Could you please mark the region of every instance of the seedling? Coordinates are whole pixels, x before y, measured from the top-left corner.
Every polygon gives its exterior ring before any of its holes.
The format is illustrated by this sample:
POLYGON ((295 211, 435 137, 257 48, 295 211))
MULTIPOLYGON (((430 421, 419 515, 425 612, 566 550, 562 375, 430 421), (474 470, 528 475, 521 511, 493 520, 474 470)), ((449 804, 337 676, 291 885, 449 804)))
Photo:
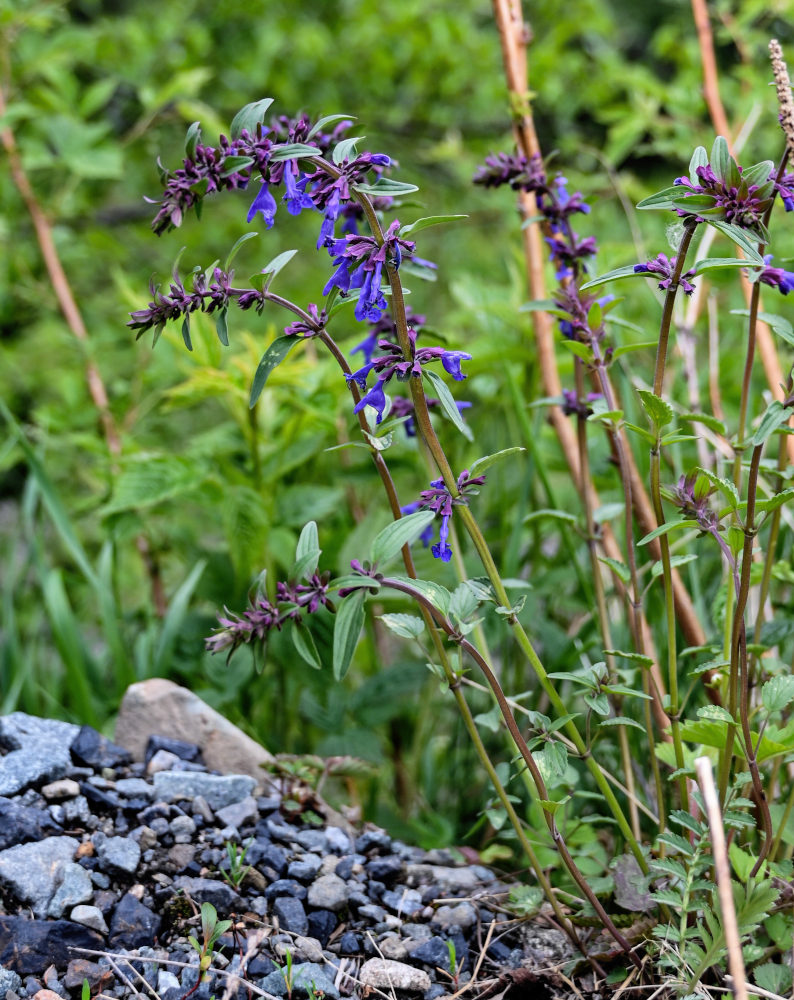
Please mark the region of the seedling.
POLYGON ((211 904, 206 902, 201 905, 201 926, 203 943, 199 943, 195 936, 189 934, 188 939, 191 946, 199 954, 199 972, 197 980, 193 987, 184 995, 184 1000, 197 990, 202 982, 209 979, 209 971, 215 952, 215 946, 220 937, 233 925, 231 920, 218 920, 216 908, 211 904))

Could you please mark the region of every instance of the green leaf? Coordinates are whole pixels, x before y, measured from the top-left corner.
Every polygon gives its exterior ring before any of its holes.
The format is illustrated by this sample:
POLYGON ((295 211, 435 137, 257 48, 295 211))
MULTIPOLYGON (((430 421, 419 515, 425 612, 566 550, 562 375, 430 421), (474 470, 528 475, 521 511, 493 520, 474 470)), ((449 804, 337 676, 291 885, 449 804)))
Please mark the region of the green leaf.
POLYGON ((424 621, 419 617, 407 614, 399 613, 392 613, 377 616, 392 632, 401 637, 411 639, 417 638, 424 630, 424 621))
POLYGON ((335 679, 340 682, 345 676, 349 668, 365 620, 364 604, 366 592, 362 590, 358 590, 343 599, 336 612, 333 640, 333 670, 335 679))
POLYGON ((794 701, 794 676, 788 675, 780 675, 772 678, 764 683, 761 690, 761 698, 764 708, 770 713, 781 711, 794 701))
POLYGON ((732 509, 735 510, 739 507, 740 499, 737 489, 733 481, 719 477, 710 471, 699 466, 696 471, 723 494, 727 499, 732 509))
POLYGON ((435 512, 431 510, 421 510, 403 517, 391 523, 378 534, 373 541, 370 552, 370 558, 373 564, 381 564, 387 562, 401 551, 404 545, 409 544, 416 540, 422 533, 435 519, 435 512))
POLYGON ((201 135, 201 127, 199 121, 195 121, 189 127, 186 134, 185 145, 185 156, 190 159, 194 159, 197 145, 200 141, 201 135))
POLYGON ((239 250, 245 242, 257 236, 258 232, 246 232, 236 241, 230 250, 223 266, 223 269, 226 273, 230 271, 232 264, 239 250))
POLYGON ((779 400, 774 400, 763 415, 751 442, 754 448, 764 444, 769 437, 779 428, 788 422, 792 414, 779 400))
POLYGON ((792 985, 792 970, 789 965, 783 963, 767 962, 753 969, 753 977, 757 986, 771 994, 778 996, 785 996, 791 993, 792 985))
POLYGON ((296 548, 295 561, 301 564, 301 574, 310 577, 316 572, 321 552, 319 545, 318 532, 316 522, 310 520, 302 530, 296 548))
POLYGON ((697 412, 685 412, 679 414, 679 420, 687 422, 693 422, 700 423, 716 433, 726 435, 726 429, 724 423, 711 415, 697 412))
MULTIPOLYGON (((779 336, 788 343, 794 345, 794 326, 784 317, 766 312, 759 312, 756 317, 765 323, 779 336)), ((750 311, 746 309, 731 310, 731 314, 749 317, 750 311)))
POLYGON ((320 151, 317 147, 308 145, 304 143, 291 143, 275 147, 269 155, 269 162, 280 162, 300 158, 316 157, 321 155, 320 151))
POLYGON ((599 286, 614 280, 627 277, 648 277, 647 272, 635 272, 635 264, 623 266, 605 273, 590 280, 582 285, 580 290, 583 291, 599 286))
POLYGON ((402 238, 426 228, 437 225, 468 218, 468 215, 442 215, 438 216, 424 217, 416 221, 400 228, 398 235, 402 238))
POLYGON ((366 138, 364 135, 357 137, 352 137, 341 140, 334 148, 332 152, 332 159, 334 164, 338 165, 351 158, 356 156, 356 144, 366 138))
POLYGON ((559 520, 574 524, 577 522, 577 516, 567 511, 543 508, 532 512, 525 517, 523 523, 528 523, 533 520, 546 518, 559 520))
POLYGON ((471 429, 463 420, 450 391, 443 379, 435 372, 425 367, 423 375, 433 388, 435 394, 438 398, 445 413, 467 440, 473 441, 473 435, 471 429))
POLYGON ((708 158, 708 154, 706 150, 703 146, 698 146, 694 151, 689 164, 689 177, 692 183, 696 185, 700 183, 700 179, 697 173, 697 168, 707 166, 709 162, 708 158))
POLYGON ((576 341, 565 339, 561 341, 561 345, 566 349, 587 363, 591 363, 593 359, 593 353, 592 349, 589 345, 576 341))
POLYGON ((245 105, 235 116, 231 124, 231 139, 238 139, 243 129, 247 130, 252 135, 256 135, 257 125, 264 122, 264 118, 274 99, 267 98, 245 105))
POLYGON ((652 531, 639 540, 638 545, 644 545, 656 538, 674 531, 697 526, 697 522, 693 520, 680 518, 675 520, 667 522, 652 531))
POLYGON ((614 649, 604 650, 605 655, 615 656, 635 662, 639 662, 644 666, 651 666, 653 663, 653 658, 646 655, 634 652, 630 652, 614 649))
POLYGON ((728 145, 726 139, 722 136, 717 136, 713 144, 709 162, 715 175, 719 180, 724 182, 728 180, 729 165, 731 158, 728 145))
POLYGON ((369 588, 375 591, 380 590, 380 582, 375 579, 353 574, 348 574, 334 579, 329 585, 329 589, 334 590, 357 587, 365 588, 369 588))
POLYGON ((743 249, 747 256, 748 261, 763 266, 763 258, 759 255, 754 242, 749 239, 744 230, 738 228, 728 223, 713 219, 707 217, 705 221, 714 228, 721 232, 743 249))
POLYGON ((649 418, 652 425, 657 432, 672 421, 674 413, 672 408, 665 400, 648 390, 639 389, 637 391, 643 406, 649 418))
POLYGON ((307 139, 311 139, 327 125, 343 120, 355 120, 354 116, 342 114, 335 114, 322 117, 314 124, 307 135, 307 139))
POLYGON ((193 351, 190 333, 190 327, 189 314, 185 314, 182 325, 181 330, 182 337, 186 347, 189 351, 193 351))
POLYGON ((392 578, 409 585, 414 589, 418 591, 437 609, 445 616, 449 615, 452 595, 447 589, 433 581, 428 581, 417 579, 416 580, 403 576, 395 576, 392 578))
POLYGON ((658 341, 653 341, 647 341, 639 343, 629 344, 618 347, 613 351, 612 357, 614 361, 626 354, 641 350, 657 349, 658 341))
POLYGON ((641 210, 668 209, 673 207, 671 198, 679 199, 681 195, 682 190, 680 186, 672 186, 659 191, 638 203, 636 207, 641 210))
POLYGON ((298 252, 297 249, 282 252, 274 258, 263 268, 261 274, 270 275, 270 279, 267 283, 268 286, 275 277, 298 252))
POLYGON ((272 342, 263 356, 260 362, 254 377, 248 406, 252 408, 256 403, 271 373, 286 357, 289 352, 303 338, 295 337, 286 337, 282 336, 272 342))
POLYGON ((296 650, 303 660, 310 666, 318 670, 322 668, 322 664, 311 632, 309 628, 299 620, 295 620, 291 622, 291 637, 296 650))
POLYGON ((713 270, 741 267, 748 268, 748 267, 759 266, 757 263, 749 262, 746 259, 733 257, 731 258, 704 258, 697 261, 694 268, 696 274, 701 274, 713 270))
POLYGON ((217 333, 219 340, 223 346, 229 346, 227 319, 228 308, 224 308, 217 313, 215 319, 217 333))
POLYGON ((608 566, 623 583, 629 585, 631 578, 629 567, 621 562, 610 557, 602 556, 598 556, 599 561, 608 566))
POLYGON ((479 476, 487 469, 496 463, 512 455, 525 452, 525 448, 517 446, 501 450, 476 460, 470 467, 470 476, 479 476))
POLYGON ((223 161, 223 166, 221 172, 221 177, 227 177, 244 170, 249 167, 255 162, 253 158, 249 156, 233 155, 228 155, 223 161))
POLYGON ((370 196, 379 197, 383 196, 398 197, 416 192, 420 189, 415 185, 390 179, 385 177, 380 177, 374 185, 366 184, 358 184, 353 186, 356 191, 370 196))
POLYGON ((645 734, 645 727, 635 720, 624 716, 617 716, 609 718, 601 719, 600 726, 615 726, 622 725, 636 728, 645 734))
MULTIPOLYGON (((694 554, 680 555, 671 557, 670 562, 671 568, 679 567, 688 563, 694 561, 699 557, 694 554)), ((651 577, 656 578, 663 575, 664 567, 663 562, 660 560, 653 563, 651 570, 651 577)))

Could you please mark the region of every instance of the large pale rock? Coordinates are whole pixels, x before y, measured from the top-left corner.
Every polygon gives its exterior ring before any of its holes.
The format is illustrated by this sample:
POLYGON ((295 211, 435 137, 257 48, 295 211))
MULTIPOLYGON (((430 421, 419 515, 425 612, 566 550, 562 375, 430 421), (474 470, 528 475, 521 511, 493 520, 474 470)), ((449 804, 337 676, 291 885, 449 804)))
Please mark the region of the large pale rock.
POLYGON ((200 746, 207 768, 227 774, 246 774, 255 778, 260 788, 267 784, 266 776, 260 765, 272 763, 275 759, 267 750, 244 733, 192 692, 166 679, 154 678, 132 684, 124 694, 115 730, 115 741, 130 751, 136 760, 143 761, 146 744, 150 735, 162 735, 194 743, 200 746))

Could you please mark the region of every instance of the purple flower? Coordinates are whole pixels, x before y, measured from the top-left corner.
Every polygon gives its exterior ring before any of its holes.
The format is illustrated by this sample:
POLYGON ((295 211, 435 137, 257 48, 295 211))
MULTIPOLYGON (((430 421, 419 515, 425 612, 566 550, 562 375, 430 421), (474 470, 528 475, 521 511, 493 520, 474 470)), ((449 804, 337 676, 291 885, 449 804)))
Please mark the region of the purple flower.
POLYGON ((760 271, 757 280, 772 287, 777 287, 784 296, 794 289, 794 273, 780 268, 770 266, 773 259, 773 255, 765 255, 764 258, 765 267, 760 271))
MULTIPOLYGON (((453 513, 453 507, 457 505, 468 505, 468 497, 479 493, 476 488, 485 482, 485 476, 470 477, 468 470, 464 470, 457 479, 457 493, 454 497, 446 487, 444 481, 440 478, 431 482, 429 489, 422 491, 419 500, 402 508, 404 513, 411 513, 417 510, 432 510, 440 516, 439 541, 433 545, 431 550, 434 556, 447 563, 452 557, 452 550, 448 543, 449 531, 449 522, 453 513)), ((423 542, 427 532, 422 535, 423 542)))
POLYGON ((304 338, 310 338, 318 335, 324 330, 328 317, 325 309, 319 310, 316 304, 312 303, 308 305, 306 312, 307 312, 313 322, 309 323, 304 320, 300 319, 285 327, 283 332, 285 336, 300 336, 304 338))
POLYGON ((549 191, 541 157, 534 153, 529 160, 524 155, 501 153, 491 154, 486 158, 485 165, 478 168, 473 179, 473 183, 487 187, 497 187, 508 183, 512 189, 543 194, 549 191))
MULTIPOLYGON (((655 260, 650 260, 644 264, 638 264, 634 266, 634 273, 647 273, 660 276, 662 280, 657 284, 660 290, 667 290, 671 285, 677 257, 668 258, 665 254, 659 253, 655 260)), ((690 269, 679 277, 679 285, 686 295, 690 295, 694 292, 695 288, 687 279, 694 277, 696 273, 694 269, 690 269)))
POLYGON ((291 165, 288 162, 283 172, 283 176, 286 192, 282 200, 286 202, 289 215, 298 216, 304 208, 314 208, 315 206, 311 196, 301 189, 306 179, 297 181, 291 165))
POLYGON ((562 389, 562 395, 561 408, 564 414, 570 416, 575 415, 584 420, 593 413, 593 409, 589 404, 603 398, 602 393, 588 393, 584 400, 579 400, 575 391, 570 389, 562 389))
POLYGON ((768 182, 763 185, 747 183, 742 177, 742 168, 729 156, 727 167, 722 176, 717 176, 711 163, 697 167, 695 171, 700 183, 695 183, 687 176, 677 177, 673 184, 686 189, 681 193, 684 198, 696 196, 700 199, 693 211, 675 208, 680 217, 694 216, 698 221, 703 221, 704 217, 718 218, 738 227, 749 230, 761 238, 767 239, 762 221, 765 212, 771 203, 772 186, 768 182))
POLYGON ((776 171, 773 170, 769 176, 769 180, 774 182, 774 191, 779 194, 787 212, 794 211, 794 173, 788 173, 781 177, 779 181, 776 180, 776 171))
POLYGON ((379 378, 367 394, 363 396, 359 402, 355 405, 353 413, 357 414, 366 406, 370 406, 377 410, 376 424, 382 422, 387 401, 386 400, 384 390, 384 380, 379 378))
POLYGON ((678 507, 685 518, 695 520, 702 531, 715 533, 718 523, 718 517, 709 507, 709 498, 717 490, 704 477, 700 477, 696 471, 680 477, 677 484, 669 494, 669 499, 678 507))
POLYGON ((250 207, 247 216, 247 222, 250 223, 258 211, 261 212, 263 216, 265 224, 268 229, 272 228, 277 208, 277 204, 272 194, 269 189, 269 185, 265 180, 261 184, 260 189, 250 207))

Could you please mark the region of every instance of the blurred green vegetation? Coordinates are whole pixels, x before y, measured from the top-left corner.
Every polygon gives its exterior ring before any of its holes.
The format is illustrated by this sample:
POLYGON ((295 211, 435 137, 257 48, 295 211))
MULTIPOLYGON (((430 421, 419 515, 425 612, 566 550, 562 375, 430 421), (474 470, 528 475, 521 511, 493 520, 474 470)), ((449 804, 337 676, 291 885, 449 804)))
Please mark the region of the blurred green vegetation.
MULTIPOLYGON (((84 0, 67 4, 0 1, 4 123, 10 125, 90 334, 85 348, 72 336, 58 309, 29 217, 3 158, 0 173, 0 236, 7 247, 0 290, 0 704, 0 711, 21 710, 89 722, 110 732, 120 697, 129 681, 159 674, 188 685, 276 752, 358 755, 377 764, 377 777, 356 786, 366 814, 423 843, 486 842, 493 830, 478 817, 489 794, 456 716, 415 648, 396 644, 373 620, 344 687, 299 662, 291 646, 273 640, 261 674, 244 652, 227 665, 202 653, 218 608, 242 609, 249 587, 264 567, 273 582, 289 569, 301 524, 317 519, 325 569, 342 569, 389 519, 368 459, 357 450, 325 451, 354 433, 348 396, 335 371, 309 345, 275 372, 253 416, 247 409, 248 386, 263 348, 288 320, 273 313, 230 317, 231 348, 221 348, 208 321, 194 321, 194 353, 186 353, 177 330, 167 330, 154 351, 125 327, 128 311, 145 305, 149 278, 165 279, 182 244, 186 268, 222 258, 244 227, 249 193, 208 200, 201 227, 191 217, 178 232, 155 239, 143 195, 159 196, 155 159, 178 166, 186 126, 198 118, 210 143, 244 102, 274 96, 276 113, 352 114, 368 148, 397 158, 400 177, 421 187, 400 217, 467 212, 467 223, 422 233, 418 251, 439 263, 437 283, 411 282, 412 305, 451 346, 475 355, 457 397, 469 399, 476 446, 448 434, 454 467, 523 440, 522 420, 528 419, 537 451, 527 462, 494 469, 476 507, 506 574, 531 580, 525 613, 549 670, 561 669, 596 639, 579 579, 559 556, 559 530, 521 519, 535 507, 573 505, 572 491, 542 410, 517 408, 508 391, 508 371, 530 400, 542 394, 532 351, 516 216, 510 194, 482 192, 469 181, 487 152, 511 146, 499 42, 488 3, 351 0, 328 3, 84 0), (112 459, 84 375, 88 358, 100 368, 123 444, 120 458, 112 459), (153 595, 152 579, 161 583, 168 605, 164 616, 153 595)), ((714 138, 703 101, 697 41, 687 0, 639 4, 623 0, 540 0, 525 4, 531 25, 530 76, 541 146, 595 206, 579 230, 599 237, 598 271, 638 259, 632 225, 652 254, 668 249, 659 217, 637 219, 624 208, 684 171, 694 146, 714 138)), ((717 0, 712 7, 723 100, 735 127, 749 121, 748 159, 777 156, 781 145, 765 49, 771 36, 793 51, 789 0, 717 0)), ((300 247, 279 288, 300 301, 318 300, 329 262, 314 250, 317 216, 288 219, 282 207, 275 227, 242 247, 237 273, 253 273, 280 250, 300 247)), ((388 454, 404 503, 427 485, 413 444, 402 441, 388 454)), ((637 340, 654 339, 651 287, 636 283, 620 315, 646 328, 637 340)), ((741 333, 725 319, 725 405, 735 404, 741 360, 730 349, 741 333)), ((606 502, 619 498, 606 443, 596 442, 592 462, 606 502)), ((528 681, 496 634, 491 638, 509 689, 523 693, 528 681)), ((344 312, 333 333, 350 347, 362 337, 344 312)), ((708 619, 720 576, 715 558, 715 588, 695 594, 708 619)), ((649 358, 630 355, 641 377, 648 378, 649 358)), ((330 644, 330 623, 319 620, 319 646, 330 644)), ((794 241, 777 242, 776 256, 794 253, 794 241)), ((418 567, 431 573, 431 556, 420 551, 418 567)))

